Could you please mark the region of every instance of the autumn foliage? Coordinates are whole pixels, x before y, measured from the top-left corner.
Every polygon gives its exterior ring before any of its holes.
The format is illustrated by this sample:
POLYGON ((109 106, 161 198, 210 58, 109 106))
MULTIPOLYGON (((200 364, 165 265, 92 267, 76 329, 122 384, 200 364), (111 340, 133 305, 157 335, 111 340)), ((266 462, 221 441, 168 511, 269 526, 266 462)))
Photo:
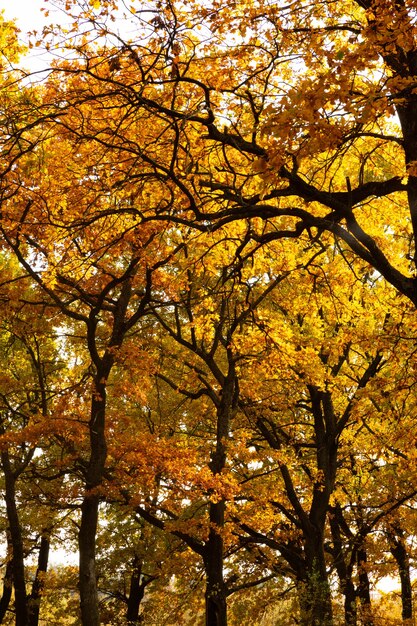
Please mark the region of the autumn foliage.
POLYGON ((351 0, 200 2, 117 2, 113 0, 56 0, 44 9, 51 24, 28 38, 28 50, 46 49, 49 66, 44 72, 28 73, 13 23, 1 21, 0 144, 0 354, 0 482, 3 496, 0 623, 33 626, 44 624, 112 624, 236 626, 366 626, 413 624, 417 483, 416 309, 417 300, 417 3, 413 0, 351 0), (387 577, 397 592, 384 594, 379 583, 387 577), (60 25, 52 18, 59 8, 60 25))

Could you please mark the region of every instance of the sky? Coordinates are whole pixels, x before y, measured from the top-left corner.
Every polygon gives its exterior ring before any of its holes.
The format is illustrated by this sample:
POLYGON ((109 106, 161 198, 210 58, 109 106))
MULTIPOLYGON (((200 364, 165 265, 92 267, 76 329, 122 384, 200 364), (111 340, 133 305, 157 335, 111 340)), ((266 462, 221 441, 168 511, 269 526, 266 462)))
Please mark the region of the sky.
POLYGON ((17 18, 18 24, 23 33, 35 29, 40 29, 45 22, 46 21, 40 9, 47 6, 47 3, 43 0, 0 0, 0 9, 4 11, 5 17, 8 19, 17 18))
MULTIPOLYGON (((22 42, 27 43, 27 33, 35 30, 41 32, 44 25, 49 24, 53 22, 58 23, 62 17, 62 13, 57 11, 50 3, 43 0, 0 0, 0 11, 4 11, 4 16, 6 20, 10 20, 15 19, 21 32, 20 35, 22 42), (43 8, 47 8, 50 12, 47 18, 41 10, 43 8)), ((21 61, 23 66, 33 72, 49 67, 51 57, 39 48, 32 48, 26 57, 21 61)))

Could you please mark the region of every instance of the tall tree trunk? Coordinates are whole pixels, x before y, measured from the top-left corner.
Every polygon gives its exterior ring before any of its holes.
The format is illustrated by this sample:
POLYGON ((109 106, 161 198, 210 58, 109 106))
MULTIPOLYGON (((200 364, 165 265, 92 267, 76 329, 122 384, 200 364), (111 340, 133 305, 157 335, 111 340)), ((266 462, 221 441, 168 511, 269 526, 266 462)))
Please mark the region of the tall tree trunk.
POLYGON ((6 565, 5 573, 3 579, 3 592, 0 601, 0 623, 2 623, 6 615, 10 602, 12 593, 13 579, 13 567, 12 560, 13 559, 9 558, 6 565))
POLYGON ((357 622, 356 593, 355 587, 352 579, 353 567, 352 558, 346 563, 346 559, 341 530, 339 522, 337 518, 341 513, 337 506, 332 509, 330 517, 330 525, 333 542, 333 560, 340 582, 340 589, 344 597, 344 612, 345 626, 356 626, 357 622))
POLYGON ((309 386, 314 426, 317 468, 320 473, 320 479, 314 482, 312 501, 308 515, 302 511, 301 503, 292 498, 300 513, 304 535, 307 570, 306 588, 308 611, 307 618, 311 626, 333 626, 333 617, 330 588, 327 571, 324 548, 324 535, 329 504, 329 500, 334 488, 337 464, 337 418, 334 410, 331 392, 321 390, 314 386, 309 386))
POLYGON ((106 410, 107 396, 106 391, 107 381, 115 360, 115 352, 122 344, 126 330, 125 319, 127 309, 131 295, 131 276, 126 276, 116 303, 114 313, 112 334, 107 347, 102 357, 99 356, 97 345, 98 310, 92 309, 87 326, 87 340, 90 354, 96 369, 91 404, 91 409, 89 425, 90 455, 84 476, 85 484, 85 493, 81 508, 81 520, 78 540, 79 544, 79 582, 81 617, 82 626, 100 626, 99 598, 97 583, 96 560, 96 538, 99 515, 99 507, 102 496, 100 492, 104 477, 107 454, 106 429, 106 410))
POLYGON ((9 454, 6 450, 1 453, 1 459, 5 480, 5 493, 6 509, 10 535, 10 540, 12 548, 13 584, 15 595, 15 604, 16 626, 28 626, 28 600, 26 590, 23 541, 21 527, 16 502, 15 476, 12 469, 9 454))
POLYGON ((370 586, 369 579, 366 567, 367 559, 367 555, 365 547, 358 548, 357 555, 358 579, 357 596, 359 600, 361 609, 362 626, 374 626, 370 593, 370 586))
POLYGON ((344 597, 344 604, 345 626, 356 626, 357 622, 356 594, 354 585, 351 576, 349 576, 344 579, 342 586, 342 590, 344 597))
POLYGON ((224 581, 223 568, 224 551, 223 539, 218 529, 222 529, 224 524, 225 502, 211 503, 209 508, 210 526, 209 537, 205 547, 204 560, 206 579, 206 590, 205 594, 206 612, 206 626, 227 626, 227 612, 226 589, 224 581))
POLYGON ((100 626, 99 604, 96 569, 96 537, 98 522, 98 512, 100 499, 98 495, 87 494, 84 498, 81 509, 81 522, 79 534, 79 580, 80 596, 81 618, 83 626, 100 626))
MULTIPOLYGON (((227 626, 227 596, 223 570, 224 564, 224 548, 222 532, 224 526, 226 505, 224 500, 209 502, 209 517, 210 523, 209 536, 204 549, 203 556, 206 578, 206 591, 205 595, 206 613, 206 626, 227 626)), ((227 442, 229 435, 231 420, 236 411, 239 391, 237 378, 232 350, 227 350, 229 366, 227 375, 223 381, 221 399, 217 409, 217 421, 216 446, 209 464, 210 469, 214 475, 220 474, 226 466, 227 450, 227 442)))
POLYGON ((38 556, 38 562, 36 574, 33 583, 29 601, 29 626, 38 626, 39 621, 40 607, 42 596, 42 592, 44 585, 44 576, 47 571, 49 556, 50 545, 49 536, 49 531, 44 530, 42 536, 38 556))
POLYGON ((141 582, 142 566, 141 560, 137 557, 134 558, 133 569, 130 580, 130 585, 126 616, 128 626, 140 625, 142 621, 139 614, 140 609, 140 605, 144 596, 146 584, 145 580, 141 582))
POLYGON ((412 624, 413 620, 412 593, 412 586, 411 582, 409 557, 406 548, 404 538, 404 532, 399 524, 393 524, 387 531, 388 538, 391 552, 397 564, 400 578, 401 585, 402 619, 405 624, 412 624))
POLYGON ((86 474, 86 491, 81 508, 81 520, 79 534, 79 580, 81 619, 83 626, 100 626, 99 600, 97 584, 96 561, 96 537, 98 524, 99 508, 101 497, 98 490, 103 480, 107 451, 105 432, 106 388, 106 381, 107 377, 105 373, 101 372, 96 378, 96 385, 92 400, 91 411, 91 417, 89 425, 90 435, 90 459, 86 474))
POLYGON ((306 540, 306 554, 308 566, 305 588, 305 598, 303 602, 303 609, 302 622, 303 626, 332 626, 333 619, 330 588, 326 566, 323 543, 323 539, 320 532, 318 532, 306 540))

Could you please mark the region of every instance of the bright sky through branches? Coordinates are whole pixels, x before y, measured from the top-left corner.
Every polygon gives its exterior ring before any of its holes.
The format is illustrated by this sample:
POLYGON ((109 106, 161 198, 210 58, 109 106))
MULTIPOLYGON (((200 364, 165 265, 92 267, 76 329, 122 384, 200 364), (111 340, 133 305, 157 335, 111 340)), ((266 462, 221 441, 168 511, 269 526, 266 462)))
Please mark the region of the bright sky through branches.
MULTIPOLYGON (((4 16, 6 20, 15 20, 20 31, 20 38, 23 43, 28 44, 28 33, 34 31, 41 32, 44 25, 54 22, 59 22, 61 14, 48 3, 43 0, 15 0, 12 3, 7 0, 0 0, 0 10, 4 12, 4 16), (49 10, 49 16, 45 16, 41 8, 45 8, 49 10)), ((40 70, 50 65, 46 58, 45 51, 40 48, 33 48, 29 52, 24 62, 25 67, 33 71, 40 70)))
POLYGON ((29 31, 36 29, 40 29, 46 21, 46 19, 41 11, 41 8, 46 6, 45 0, 14 0, 14 2, 10 2, 7 0, 0 0, 0 9, 5 11, 4 12, 6 19, 11 19, 16 18, 18 25, 22 32, 22 35, 29 31))

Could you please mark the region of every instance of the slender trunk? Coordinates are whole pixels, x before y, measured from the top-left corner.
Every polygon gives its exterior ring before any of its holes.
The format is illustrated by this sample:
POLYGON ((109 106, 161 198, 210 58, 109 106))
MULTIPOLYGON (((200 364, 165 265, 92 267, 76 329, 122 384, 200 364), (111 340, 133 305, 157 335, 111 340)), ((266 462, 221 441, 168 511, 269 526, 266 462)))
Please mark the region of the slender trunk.
POLYGON ((10 603, 12 593, 13 579, 13 568, 12 559, 10 558, 7 562, 4 576, 3 581, 3 591, 2 596, 0 600, 0 623, 3 623, 6 614, 10 603))
POLYGON ((79 534, 79 577, 80 597, 81 617, 83 626, 99 626, 100 622, 98 594, 95 555, 96 557, 96 536, 98 521, 98 513, 100 498, 96 495, 89 495, 85 496, 81 510, 81 522, 79 534))
POLYGON ((356 626, 357 622, 356 594, 354 585, 351 577, 349 576, 344 580, 342 589, 344 596, 344 606, 345 622, 345 626, 356 626))
POLYGON ((96 567, 96 538, 98 523, 100 496, 98 491, 103 479, 107 450, 105 434, 106 385, 106 376, 101 373, 96 377, 96 388, 92 400, 90 425, 90 460, 86 475, 86 492, 81 508, 81 520, 79 534, 79 582, 81 617, 82 626, 100 626, 99 602, 96 567))
MULTIPOLYGON (((222 533, 225 521, 226 503, 223 499, 219 501, 210 501, 209 508, 210 529, 203 556, 206 576, 206 591, 205 595, 206 613, 206 626, 227 626, 227 595, 223 572, 224 562, 224 547, 222 533)), ((228 348, 229 369, 223 385, 221 401, 217 409, 217 421, 216 446, 209 464, 210 469, 214 475, 220 475, 226 466, 227 442, 229 435, 231 420, 236 410, 239 391, 232 351, 228 348)))
POLYGON ((372 611, 370 592, 370 586, 369 579, 366 567, 367 557, 366 549, 362 547, 357 550, 358 581, 357 596, 360 602, 362 623, 363 626, 374 626, 372 611))
POLYGON ((412 586, 411 582, 409 557, 406 548, 404 538, 404 532, 398 524, 390 528, 387 532, 391 552, 397 563, 401 585, 402 617, 403 622, 411 624, 413 619, 412 596, 412 586))
POLYGON ((340 582, 340 589, 344 597, 344 610, 345 626, 356 626, 357 622, 356 595, 355 587, 352 578, 352 562, 346 562, 345 553, 340 526, 337 519, 338 509, 334 508, 330 517, 330 525, 332 536, 334 553, 333 560, 340 582))
POLYGON ((125 317, 131 294, 131 277, 124 282, 115 308, 112 334, 107 348, 102 357, 98 356, 97 337, 98 311, 92 309, 87 326, 87 340, 90 353, 96 369, 91 404, 89 427, 90 449, 90 457, 85 472, 85 493, 81 508, 81 520, 79 534, 79 581, 81 620, 82 626, 100 626, 99 598, 97 584, 96 559, 96 538, 99 515, 99 507, 101 499, 101 488, 103 481, 107 456, 106 427, 106 392, 107 380, 114 363, 116 349, 122 345, 125 329, 125 317))
POLYGON ((15 604, 16 626, 28 626, 28 602, 26 590, 24 560, 24 554, 22 532, 16 502, 15 477, 11 467, 9 455, 7 451, 1 452, 1 459, 5 480, 5 496, 7 516, 10 534, 10 539, 12 548, 13 584, 15 595, 15 604))
MULTIPOLYGON (((305 626, 333 626, 331 596, 324 551, 324 534, 330 498, 334 488, 337 465, 338 438, 336 426, 337 422, 330 391, 324 392, 314 386, 309 386, 314 425, 315 443, 318 477, 314 484, 310 510, 306 511, 299 497, 288 466, 281 462, 279 466, 288 498, 302 530, 305 565, 305 571, 298 575, 298 594, 300 609, 300 625, 305 626)), ((280 450, 283 443, 273 424, 262 418, 257 421, 258 428, 273 449, 280 450)))
POLYGON ((39 621, 40 607, 42 596, 42 592, 44 585, 44 576, 47 571, 49 556, 50 544, 48 531, 44 531, 42 535, 41 540, 38 557, 38 565, 30 596, 29 609, 29 626, 38 626, 39 621))
POLYGON ((334 410, 331 392, 321 390, 313 386, 309 387, 314 425, 317 467, 320 477, 314 484, 312 501, 308 515, 302 512, 301 502, 297 501, 297 507, 300 511, 300 519, 302 519, 307 569, 306 592, 306 600, 305 604, 307 611, 305 618, 310 626, 333 626, 333 617, 330 588, 327 571, 324 549, 324 534, 329 504, 329 500, 334 488, 337 465, 337 418, 334 410))
POLYGON ((227 614, 226 587, 224 582, 223 569, 224 550, 223 539, 218 530, 222 528, 224 524, 225 502, 210 503, 209 515, 210 517, 210 526, 209 537, 205 547, 204 561, 206 576, 206 591, 205 595, 206 611, 206 626, 227 626, 227 614))
POLYGON ((401 584, 402 615, 403 622, 409 621, 411 623, 413 620, 412 597, 412 587, 410 573, 410 569, 409 564, 404 563, 404 565, 399 566, 399 572, 401 584))
POLYGON ((135 558, 133 566, 133 571, 131 575, 130 582, 129 597, 128 597, 126 617, 129 626, 133 626, 141 623, 141 619, 139 613, 140 609, 140 605, 144 596, 145 588, 146 584, 143 580, 141 584, 142 563, 139 558, 135 558))

